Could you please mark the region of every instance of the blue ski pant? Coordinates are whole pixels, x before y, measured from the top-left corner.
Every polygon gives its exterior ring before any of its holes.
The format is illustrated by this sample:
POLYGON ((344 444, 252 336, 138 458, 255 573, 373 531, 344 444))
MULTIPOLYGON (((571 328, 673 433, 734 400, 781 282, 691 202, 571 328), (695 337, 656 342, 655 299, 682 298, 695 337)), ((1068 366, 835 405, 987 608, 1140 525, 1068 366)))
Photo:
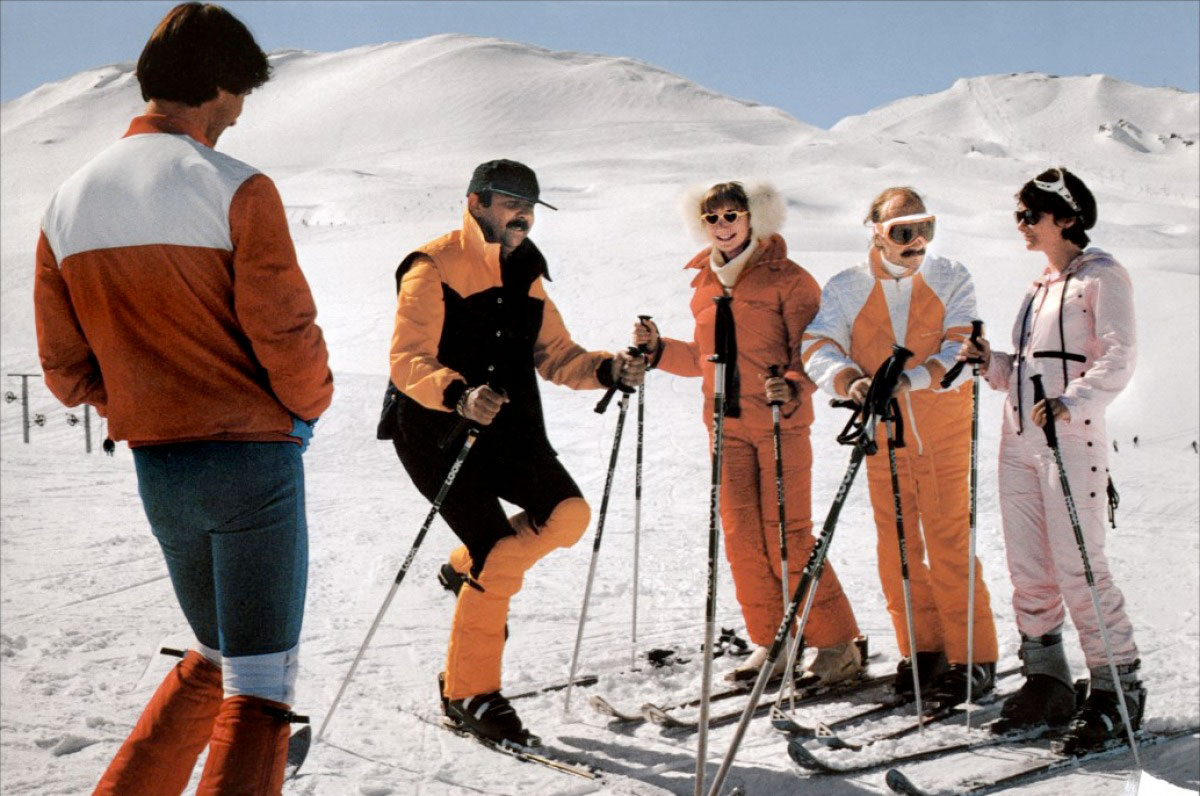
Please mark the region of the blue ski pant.
POLYGON ((307 536, 304 477, 300 446, 289 442, 192 442, 138 447, 133 450, 140 496, 153 532, 163 552, 177 600, 199 643, 225 656, 226 694, 240 673, 247 687, 231 689, 287 702, 296 670, 296 652, 302 623, 307 579, 307 536))

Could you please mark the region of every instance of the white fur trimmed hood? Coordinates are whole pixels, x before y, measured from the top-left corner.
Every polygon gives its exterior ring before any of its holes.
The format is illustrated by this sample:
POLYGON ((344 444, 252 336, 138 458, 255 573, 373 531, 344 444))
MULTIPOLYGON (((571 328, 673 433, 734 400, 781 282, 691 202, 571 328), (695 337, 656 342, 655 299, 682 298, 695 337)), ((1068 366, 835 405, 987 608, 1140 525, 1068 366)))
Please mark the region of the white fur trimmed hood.
MULTIPOLYGON (((748 198, 752 238, 759 240, 764 240, 781 231, 786 215, 786 203, 781 193, 767 181, 742 182, 748 198)), ((706 244, 710 242, 706 232, 706 225, 700 217, 700 203, 711 185, 690 187, 681 199, 681 211, 687 228, 697 242, 706 244)))

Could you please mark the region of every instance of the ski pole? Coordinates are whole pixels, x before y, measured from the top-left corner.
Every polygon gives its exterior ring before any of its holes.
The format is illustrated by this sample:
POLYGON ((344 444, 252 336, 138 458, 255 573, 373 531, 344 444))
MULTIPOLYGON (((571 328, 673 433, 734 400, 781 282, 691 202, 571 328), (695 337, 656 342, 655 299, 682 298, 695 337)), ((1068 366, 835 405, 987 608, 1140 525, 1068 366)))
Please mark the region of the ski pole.
MULTIPOLYGON (((830 545, 839 515, 865 454, 867 438, 863 437, 853 448, 848 468, 837 491, 832 507, 826 517, 822 532, 811 553, 771 646, 768 651, 767 659, 759 673, 728 750, 710 786, 707 796, 717 796, 732 764, 750 721, 754 714, 775 664, 786 642, 797 614, 801 601, 810 590, 810 583, 818 578, 830 545)), ((805 615, 798 628, 798 635, 802 635, 812 596, 808 595, 805 615)))
POLYGON ((623 392, 618 405, 619 411, 613 443, 591 556, 581 612, 570 668, 564 703, 564 713, 569 711, 571 698, 586 619, 591 590, 593 585, 598 555, 601 545, 608 505, 629 399, 629 393, 623 392))
MULTIPOLYGON (((778 516, 779 545, 781 565, 782 600, 785 612, 790 599, 788 549, 786 534, 786 523, 781 431, 781 409, 782 401, 773 399, 770 403, 772 413, 774 454, 778 516)), ((789 667, 785 667, 785 674, 790 674, 795 655, 793 651, 799 644, 798 639, 795 645, 789 643, 788 657, 789 667)), ((771 364, 768 369, 769 378, 777 378, 782 375, 780 366, 771 364)), ((791 705, 794 710, 795 698, 795 682, 793 677, 788 677, 791 683, 791 705)), ((785 689, 781 687, 779 694, 781 698, 785 689)))
MULTIPOLYGON (((889 397, 903 369, 903 363, 912 353, 899 346, 893 346, 893 355, 880 366, 875 375, 866 401, 861 405, 838 400, 834 405, 854 408, 863 418, 857 433, 850 434, 850 424, 854 422, 854 416, 839 437, 839 442, 853 445, 850 462, 824 523, 822 532, 813 548, 787 610, 768 653, 767 659, 757 678, 730 745, 708 792, 708 796, 718 796, 738 749, 757 707, 775 664, 795 620, 799 605, 806 592, 814 590, 824 565, 842 507, 865 455, 873 455, 877 449, 874 439, 874 425, 877 419, 878 401, 871 400, 877 393, 889 397)), ((804 627, 803 622, 797 629, 797 636, 802 637, 804 627)), ((807 597, 811 605, 811 594, 807 597)))
POLYGON ((317 735, 317 740, 320 741, 339 703, 362 658, 408 570, 411 565, 449 490, 481 431, 478 427, 471 425, 468 429, 467 438, 450 468, 410 549, 395 577, 388 593, 338 690, 334 700, 326 714, 317 735))
POLYGON ((887 446, 897 532, 907 633, 910 650, 910 657, 916 709, 919 732, 923 732, 924 718, 913 617, 911 591, 900 487, 895 452, 896 448, 903 445, 902 440, 898 441, 894 425, 900 417, 898 404, 893 400, 889 411, 884 417, 887 439, 887 446))
POLYGON ((714 332, 714 354, 708 358, 714 365, 713 432, 709 511, 708 569, 706 605, 706 624, 702 673, 695 785, 695 796, 703 796, 711 689, 711 682, 716 616, 717 578, 720 519, 720 491, 722 472, 725 387, 725 374, 734 333, 730 296, 713 297, 716 304, 716 324, 714 332))
MULTIPOLYGON (((1082 560, 1085 575, 1106 652, 1107 660, 1114 687, 1119 694, 1118 707, 1127 734, 1137 767, 1141 768, 1138 747, 1126 704, 1125 691, 1122 685, 1114 658, 1107 628, 1097 591, 1083 534, 1059 447, 1055 426, 1055 418, 1048 404, 1046 410, 1046 421, 1043 427, 1048 446, 1052 449, 1067 510, 1082 560)), ((1040 374, 1030 376, 1033 387, 1035 404, 1047 400, 1040 374)))
MULTIPOLYGON (((967 676, 965 709, 966 713, 966 727, 969 732, 971 725, 973 670, 973 652, 975 608, 977 520, 977 483, 979 394, 980 384, 980 365, 983 361, 978 358, 973 358, 969 361, 972 366, 972 392, 973 398, 970 449, 969 493, 969 526, 967 636, 967 676)), ((983 332, 983 320, 972 320, 971 344, 977 344, 983 332)))
MULTIPOLYGON (((645 412, 645 385, 644 381, 638 388, 635 478, 633 577, 631 628, 631 670, 637 670, 637 634, 639 575, 642 483, 644 426, 645 412)), ((639 322, 645 325, 651 320, 651 315, 638 315, 639 322)), ((644 345, 636 347, 644 359, 647 355, 648 351, 644 345)))

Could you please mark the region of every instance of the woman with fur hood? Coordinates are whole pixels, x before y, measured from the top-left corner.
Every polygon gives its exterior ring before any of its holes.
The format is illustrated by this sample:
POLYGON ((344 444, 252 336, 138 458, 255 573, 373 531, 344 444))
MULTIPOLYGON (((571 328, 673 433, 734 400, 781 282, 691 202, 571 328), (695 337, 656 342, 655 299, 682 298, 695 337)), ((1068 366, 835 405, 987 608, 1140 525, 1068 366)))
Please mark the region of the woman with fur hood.
MULTIPOLYGON (((797 584, 812 547, 810 426, 814 417, 810 395, 816 390, 800 364, 801 334, 818 310, 821 290, 812 275, 787 258, 787 245, 779 234, 785 214, 784 198, 771 186, 725 182, 685 196, 684 212, 687 223, 709 245, 689 261, 685 269, 693 270, 691 308, 696 324, 691 342, 661 336, 654 322, 635 323, 634 341, 650 350, 651 366, 679 376, 702 377, 703 415, 711 437, 714 367, 708 360, 714 349, 715 296, 731 296, 736 339, 736 360, 727 365, 722 478, 720 501, 725 548, 749 636, 756 647, 746 661, 726 676, 734 682, 756 678, 784 615, 771 401, 781 401, 781 444, 784 469, 789 585, 797 584), (782 376, 768 376, 772 365, 781 366, 782 376)), ((828 684, 860 676, 864 667, 855 639, 859 633, 854 614, 831 565, 826 565, 803 638, 819 652, 805 673, 809 681, 828 684)), ((775 666, 781 672, 787 656, 780 656, 775 666)))

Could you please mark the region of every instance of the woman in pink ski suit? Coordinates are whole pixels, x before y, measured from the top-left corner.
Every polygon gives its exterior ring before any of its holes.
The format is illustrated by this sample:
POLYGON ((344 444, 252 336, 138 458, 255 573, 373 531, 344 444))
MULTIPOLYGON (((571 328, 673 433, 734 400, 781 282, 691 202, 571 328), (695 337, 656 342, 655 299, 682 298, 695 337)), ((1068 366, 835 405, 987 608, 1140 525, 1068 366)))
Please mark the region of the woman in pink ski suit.
POLYGON ((1145 692, 1137 678, 1138 653, 1121 591, 1114 584, 1104 552, 1108 474, 1105 408, 1130 381, 1135 361, 1135 323, 1130 275, 1110 254, 1088 245, 1086 232, 1096 221, 1096 202, 1084 183, 1065 169, 1050 169, 1021 187, 1015 216, 1028 250, 1045 253, 1048 266, 1031 285, 1020 307, 1012 333, 1015 354, 992 351, 986 340, 964 344, 960 358, 981 357, 988 384, 1007 393, 1000 446, 999 485, 1003 526, 1026 683, 1004 705, 998 730, 1070 723, 1067 732, 1071 745, 1088 746, 1123 733, 1116 688, 1053 455, 1043 431, 1047 411, 1053 412, 1062 460, 1075 505, 1121 685, 1134 729, 1140 722, 1145 692), (1084 704, 1076 708, 1072 675, 1061 646, 1065 604, 1077 629, 1091 676, 1091 692, 1084 704), (1047 399, 1035 404, 1030 376, 1041 374, 1047 399))

